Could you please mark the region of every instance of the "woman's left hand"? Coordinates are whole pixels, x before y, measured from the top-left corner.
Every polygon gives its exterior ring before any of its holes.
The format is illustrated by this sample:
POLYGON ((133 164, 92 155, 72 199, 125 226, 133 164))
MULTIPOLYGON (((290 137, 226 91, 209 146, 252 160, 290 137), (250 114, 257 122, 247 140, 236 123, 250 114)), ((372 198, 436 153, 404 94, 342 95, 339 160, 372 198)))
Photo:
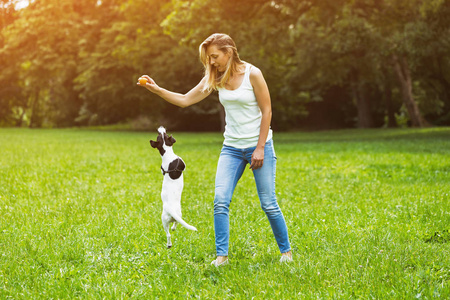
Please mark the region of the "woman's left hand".
POLYGON ((264 158, 264 148, 256 148, 253 153, 251 158, 251 162, 250 169, 255 170, 260 168, 263 166, 264 158))

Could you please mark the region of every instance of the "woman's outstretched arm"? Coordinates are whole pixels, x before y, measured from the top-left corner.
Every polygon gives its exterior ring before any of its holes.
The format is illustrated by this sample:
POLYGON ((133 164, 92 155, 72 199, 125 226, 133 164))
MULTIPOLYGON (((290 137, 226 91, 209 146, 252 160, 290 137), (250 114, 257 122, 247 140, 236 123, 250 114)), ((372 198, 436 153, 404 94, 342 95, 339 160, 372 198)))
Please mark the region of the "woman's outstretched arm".
POLYGON ((199 82, 200 83, 188 92, 189 93, 184 94, 172 92, 163 88, 159 87, 152 78, 151 79, 148 75, 144 75, 139 78, 137 85, 143 86, 148 90, 159 96, 168 102, 175 105, 183 108, 199 102, 206 98, 211 92, 204 92, 203 90, 204 82, 207 80, 204 78, 199 82), (147 81, 144 86, 139 80, 145 78, 147 81))

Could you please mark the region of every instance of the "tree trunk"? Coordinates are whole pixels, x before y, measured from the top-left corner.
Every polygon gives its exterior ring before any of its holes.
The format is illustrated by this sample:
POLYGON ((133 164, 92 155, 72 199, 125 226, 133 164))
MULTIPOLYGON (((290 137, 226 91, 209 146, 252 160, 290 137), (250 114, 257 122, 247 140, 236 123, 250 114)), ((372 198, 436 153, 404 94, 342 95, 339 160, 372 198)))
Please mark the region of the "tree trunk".
POLYGON ((385 81, 384 90, 384 94, 386 109, 387 119, 387 127, 389 128, 393 128, 397 126, 395 116, 395 111, 392 99, 392 87, 389 80, 387 78, 385 81))
POLYGON ((357 128, 373 128, 373 121, 369 99, 367 96, 366 85, 362 81, 358 79, 358 75, 354 73, 352 81, 352 92, 354 97, 356 101, 357 113, 357 128))
POLYGON ((38 114, 39 114, 38 110, 39 104, 39 99, 40 89, 36 90, 33 101, 31 114, 29 128, 34 128, 39 127, 38 121, 39 117, 38 114))
POLYGON ((24 107, 21 113, 19 118, 16 123, 16 127, 18 127, 18 128, 22 127, 23 121, 25 116, 26 110, 24 107))
POLYGON ((400 84, 401 91, 404 104, 407 110, 413 127, 423 127, 426 125, 425 121, 421 115, 420 111, 416 102, 414 99, 412 91, 412 81, 408 64, 405 57, 397 57, 394 53, 393 58, 394 69, 400 84))
POLYGON ((395 112, 392 100, 392 91, 390 85, 385 91, 385 96, 387 115, 387 119, 388 117, 387 123, 387 127, 389 128, 393 128, 397 127, 397 124, 395 116, 395 112))

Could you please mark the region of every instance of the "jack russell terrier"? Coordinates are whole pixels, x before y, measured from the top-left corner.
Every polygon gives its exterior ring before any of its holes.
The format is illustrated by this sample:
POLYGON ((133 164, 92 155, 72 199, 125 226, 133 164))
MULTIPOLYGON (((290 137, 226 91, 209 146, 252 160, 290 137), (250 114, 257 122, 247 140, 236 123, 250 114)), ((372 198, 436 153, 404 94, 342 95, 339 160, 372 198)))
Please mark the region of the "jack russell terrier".
POLYGON ((166 129, 161 126, 158 130, 159 134, 156 141, 150 140, 151 147, 158 149, 160 153, 162 160, 161 170, 164 177, 162 185, 162 189, 161 196, 163 204, 163 210, 161 218, 167 238, 167 248, 172 247, 171 236, 169 230, 169 224, 173 222, 172 230, 176 229, 177 222, 190 230, 197 231, 195 227, 188 224, 182 219, 181 206, 181 196, 184 184, 183 181, 183 172, 186 166, 183 160, 173 152, 172 146, 176 141, 174 137, 166 135, 166 129))

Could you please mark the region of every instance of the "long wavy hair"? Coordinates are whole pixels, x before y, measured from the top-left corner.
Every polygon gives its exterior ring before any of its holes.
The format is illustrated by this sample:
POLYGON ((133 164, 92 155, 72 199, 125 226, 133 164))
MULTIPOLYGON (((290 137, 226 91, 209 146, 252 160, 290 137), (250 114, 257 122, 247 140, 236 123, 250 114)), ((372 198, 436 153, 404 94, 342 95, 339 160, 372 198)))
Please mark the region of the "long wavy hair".
POLYGON ((200 44, 199 49, 200 59, 204 66, 205 70, 205 76, 207 79, 203 89, 205 91, 210 92, 219 88, 223 88, 229 79, 235 74, 239 72, 238 66, 243 63, 240 59, 236 46, 232 38, 226 34, 217 33, 210 36, 200 44), (209 58, 206 53, 208 47, 214 45, 221 51, 226 54, 231 52, 231 55, 224 72, 219 72, 210 62, 209 58))

